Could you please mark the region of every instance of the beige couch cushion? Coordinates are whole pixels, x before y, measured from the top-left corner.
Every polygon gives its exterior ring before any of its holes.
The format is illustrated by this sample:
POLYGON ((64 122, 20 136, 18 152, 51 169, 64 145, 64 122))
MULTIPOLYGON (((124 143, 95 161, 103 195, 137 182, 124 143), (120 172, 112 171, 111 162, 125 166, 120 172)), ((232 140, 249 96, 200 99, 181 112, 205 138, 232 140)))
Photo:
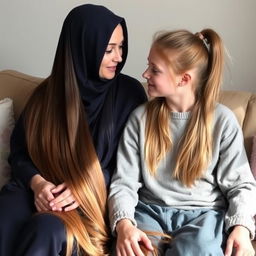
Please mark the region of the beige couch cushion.
POLYGON ((38 78, 21 73, 16 71, 10 70, 0 71, 0 99, 2 99, 8 97, 12 99, 13 99, 14 105, 14 112, 15 118, 17 118, 21 112, 26 103, 27 100, 33 89, 43 80, 42 78, 38 78))
POLYGON ((253 138, 252 151, 251 157, 250 160, 250 164, 252 171, 253 174, 255 179, 256 179, 256 134, 253 138))
MULTIPOLYGON (((252 146, 252 139, 253 135, 256 135, 256 123, 255 119, 256 111, 256 95, 249 92, 241 91, 222 91, 221 93, 220 102, 227 106, 234 111, 241 126, 243 130, 245 141, 245 145, 249 160, 252 146)), ((12 98, 14 103, 14 110, 15 118, 17 118, 24 106, 28 98, 32 91, 43 79, 24 74, 13 70, 5 70, 0 72, 0 99, 7 97, 12 98)), ((142 83, 144 87, 146 87, 146 83, 142 83)))
POLYGON ((244 136, 245 147, 247 152, 248 158, 249 160, 250 158, 252 146, 252 139, 254 135, 256 135, 256 94, 250 93, 251 92, 239 91, 222 91, 221 93, 220 102, 222 103, 231 109, 235 114, 242 128, 244 136))

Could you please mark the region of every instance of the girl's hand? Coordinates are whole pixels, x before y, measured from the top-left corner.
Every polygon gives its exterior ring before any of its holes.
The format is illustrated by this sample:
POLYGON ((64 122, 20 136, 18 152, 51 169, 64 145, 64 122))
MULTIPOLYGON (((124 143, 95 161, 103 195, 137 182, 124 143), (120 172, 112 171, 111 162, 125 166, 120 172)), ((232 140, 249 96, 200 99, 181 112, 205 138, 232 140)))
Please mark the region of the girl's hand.
POLYGON ((151 242, 145 233, 140 230, 134 226, 130 220, 126 219, 121 219, 117 224, 116 229, 117 235, 117 239, 116 250, 117 256, 144 256, 139 244, 142 243, 148 250, 152 251, 153 249, 151 242))
POLYGON ((79 205, 76 201, 74 197, 71 192, 71 190, 67 187, 65 183, 62 183, 51 190, 55 197, 54 199, 50 201, 50 206, 53 211, 62 211, 62 210, 66 211, 70 211, 77 208, 79 205))
POLYGON ((50 201, 54 199, 54 194, 50 191, 55 188, 55 185, 52 183, 44 179, 41 175, 37 174, 38 175, 33 176, 30 184, 32 189, 34 193, 34 201, 36 208, 38 212, 51 210, 49 203, 50 201))
POLYGON ((237 225, 239 226, 235 226, 228 238, 225 252, 225 256, 231 256, 233 248, 235 248, 235 256, 254 256, 255 254, 253 247, 250 240, 250 234, 248 229, 243 226, 237 225))

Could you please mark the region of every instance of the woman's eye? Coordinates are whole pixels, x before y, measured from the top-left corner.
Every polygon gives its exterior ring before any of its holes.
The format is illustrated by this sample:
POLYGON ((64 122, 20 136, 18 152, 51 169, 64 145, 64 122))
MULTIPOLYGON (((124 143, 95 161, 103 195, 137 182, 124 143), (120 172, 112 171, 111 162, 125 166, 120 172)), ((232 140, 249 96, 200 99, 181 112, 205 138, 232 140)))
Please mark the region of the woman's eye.
POLYGON ((105 52, 108 54, 112 52, 113 49, 107 49, 105 52))

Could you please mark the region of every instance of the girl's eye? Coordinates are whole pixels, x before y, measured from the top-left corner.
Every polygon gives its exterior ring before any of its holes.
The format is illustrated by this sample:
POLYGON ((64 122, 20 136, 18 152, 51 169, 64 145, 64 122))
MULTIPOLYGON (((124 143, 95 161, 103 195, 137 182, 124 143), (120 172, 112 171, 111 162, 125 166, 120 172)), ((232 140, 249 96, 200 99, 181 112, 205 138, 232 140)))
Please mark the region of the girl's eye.
POLYGON ((156 74, 159 73, 159 70, 158 70, 154 68, 151 69, 152 73, 156 74))

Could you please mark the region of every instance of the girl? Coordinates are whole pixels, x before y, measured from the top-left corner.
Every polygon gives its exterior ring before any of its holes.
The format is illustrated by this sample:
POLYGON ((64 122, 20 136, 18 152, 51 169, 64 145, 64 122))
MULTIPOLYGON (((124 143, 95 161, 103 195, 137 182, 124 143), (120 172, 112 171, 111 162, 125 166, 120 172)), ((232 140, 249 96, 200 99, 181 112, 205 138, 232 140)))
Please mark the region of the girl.
POLYGON ((161 33, 154 40, 148 58, 148 67, 142 76, 147 80, 148 93, 152 100, 136 109, 130 117, 119 145, 117 160, 117 170, 113 177, 109 197, 110 218, 112 231, 117 235, 116 251, 118 256, 143 255, 140 245, 151 251, 153 245, 159 248, 160 255, 187 256, 223 255, 222 243, 225 241, 224 226, 228 236, 224 254, 230 256, 234 247, 237 255, 255 255, 249 238, 254 238, 255 227, 253 217, 256 213, 256 185, 250 170, 243 145, 243 135, 235 116, 230 110, 217 102, 222 74, 223 62, 223 47, 221 39, 216 32, 210 29, 205 29, 199 33, 193 34, 184 30, 161 33), (168 244, 162 242, 156 233, 164 233, 173 237, 168 244), (156 232, 149 239, 145 231, 156 232))
POLYGON ((125 63, 127 55, 127 31, 125 20, 102 6, 90 5, 83 5, 73 9, 65 19, 61 33, 51 74, 34 92, 14 130, 11 140, 11 148, 10 163, 12 167, 13 180, 3 188, 0 194, 0 204, 5 206, 0 210, 0 255, 39 256, 75 255, 107 255, 110 236, 106 211, 107 190, 112 173, 115 168, 117 144, 130 112, 140 104, 146 101, 146 95, 140 83, 136 80, 120 73, 125 63))

